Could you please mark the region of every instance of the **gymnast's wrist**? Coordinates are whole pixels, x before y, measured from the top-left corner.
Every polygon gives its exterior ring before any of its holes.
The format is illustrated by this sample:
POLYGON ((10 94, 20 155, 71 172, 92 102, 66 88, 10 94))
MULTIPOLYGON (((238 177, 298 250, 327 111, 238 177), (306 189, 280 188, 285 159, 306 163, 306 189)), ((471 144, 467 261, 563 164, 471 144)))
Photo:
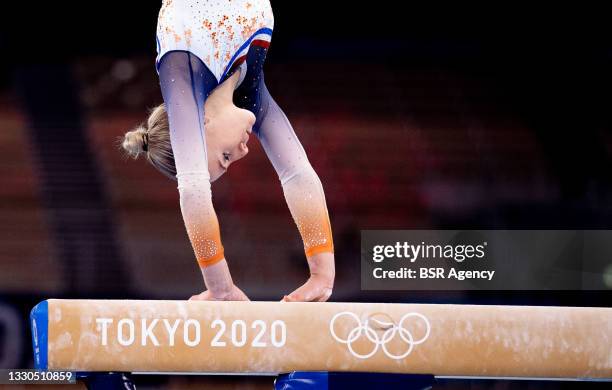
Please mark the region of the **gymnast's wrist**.
POLYGON ((320 277, 333 281, 335 277, 335 263, 334 256, 333 252, 321 252, 307 257, 307 259, 311 276, 320 277))
POLYGON ((218 300, 227 300, 231 296, 233 292, 236 287, 232 282, 230 285, 224 286, 222 288, 218 288, 214 290, 210 289, 209 290, 213 299, 218 300))
POLYGON ((227 262, 224 257, 222 259, 211 265, 200 266, 201 271, 206 288, 215 299, 222 299, 231 294, 235 287, 227 262))

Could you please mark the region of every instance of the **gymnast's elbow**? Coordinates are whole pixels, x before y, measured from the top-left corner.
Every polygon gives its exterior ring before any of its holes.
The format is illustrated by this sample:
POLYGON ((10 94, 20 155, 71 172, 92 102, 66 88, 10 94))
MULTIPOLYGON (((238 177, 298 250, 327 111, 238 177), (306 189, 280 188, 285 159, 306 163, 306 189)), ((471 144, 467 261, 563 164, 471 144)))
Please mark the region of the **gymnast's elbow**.
POLYGON ((205 206, 212 205, 212 196, 210 180, 207 172, 201 174, 177 175, 178 186, 177 186, 179 193, 181 206, 196 205, 200 207, 205 206))
POLYGON ((291 182, 296 181, 300 181, 307 180, 311 181, 320 182, 320 180, 316 172, 310 163, 307 162, 302 164, 298 165, 291 166, 290 168, 284 170, 279 173, 279 179, 283 187, 291 182))

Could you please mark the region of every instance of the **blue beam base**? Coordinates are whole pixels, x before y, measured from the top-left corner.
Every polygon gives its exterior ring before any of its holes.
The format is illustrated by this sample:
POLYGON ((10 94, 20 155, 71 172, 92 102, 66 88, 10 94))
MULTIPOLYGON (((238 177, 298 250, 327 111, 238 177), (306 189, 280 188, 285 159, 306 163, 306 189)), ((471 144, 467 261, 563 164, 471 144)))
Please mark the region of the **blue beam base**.
POLYGON ((77 380, 82 381, 86 386, 88 390, 113 390, 117 389, 132 390, 136 390, 135 384, 129 374, 117 372, 83 372, 81 373, 77 373, 77 380))
POLYGON ((391 390, 399 389, 408 390, 418 390, 431 389, 434 382, 434 375, 428 375, 396 374, 374 373, 336 372, 293 372, 279 375, 275 382, 275 390, 337 390, 341 389, 362 390, 380 389, 391 390))

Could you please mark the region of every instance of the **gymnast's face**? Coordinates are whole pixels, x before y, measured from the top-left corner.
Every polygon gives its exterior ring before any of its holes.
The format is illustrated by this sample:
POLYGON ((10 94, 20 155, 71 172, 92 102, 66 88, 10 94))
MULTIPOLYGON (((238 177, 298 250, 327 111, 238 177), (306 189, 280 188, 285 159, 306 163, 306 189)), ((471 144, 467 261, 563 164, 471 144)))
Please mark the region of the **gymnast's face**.
POLYGON ((256 119, 253 113, 247 110, 239 108, 232 104, 228 104, 217 110, 205 119, 207 151, 209 171, 211 178, 211 182, 216 180, 227 171, 230 165, 246 156, 248 151, 247 143, 256 119))

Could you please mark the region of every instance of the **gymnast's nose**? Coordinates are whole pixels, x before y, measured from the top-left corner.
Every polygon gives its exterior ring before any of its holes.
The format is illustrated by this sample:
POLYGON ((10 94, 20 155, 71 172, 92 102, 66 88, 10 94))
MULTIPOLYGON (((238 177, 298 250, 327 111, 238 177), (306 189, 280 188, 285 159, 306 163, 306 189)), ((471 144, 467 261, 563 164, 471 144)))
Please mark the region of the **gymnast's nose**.
POLYGON ((249 151, 248 146, 247 148, 246 142, 242 142, 241 144, 240 142, 240 150, 241 158, 247 155, 249 151))
POLYGON ((243 135, 243 136, 241 140, 241 145, 243 142, 246 146, 246 144, 249 140, 250 136, 250 134, 251 133, 248 129, 243 135))
POLYGON ((256 117, 255 116, 252 112, 248 111, 248 128, 251 129, 254 125, 256 121, 256 117))

